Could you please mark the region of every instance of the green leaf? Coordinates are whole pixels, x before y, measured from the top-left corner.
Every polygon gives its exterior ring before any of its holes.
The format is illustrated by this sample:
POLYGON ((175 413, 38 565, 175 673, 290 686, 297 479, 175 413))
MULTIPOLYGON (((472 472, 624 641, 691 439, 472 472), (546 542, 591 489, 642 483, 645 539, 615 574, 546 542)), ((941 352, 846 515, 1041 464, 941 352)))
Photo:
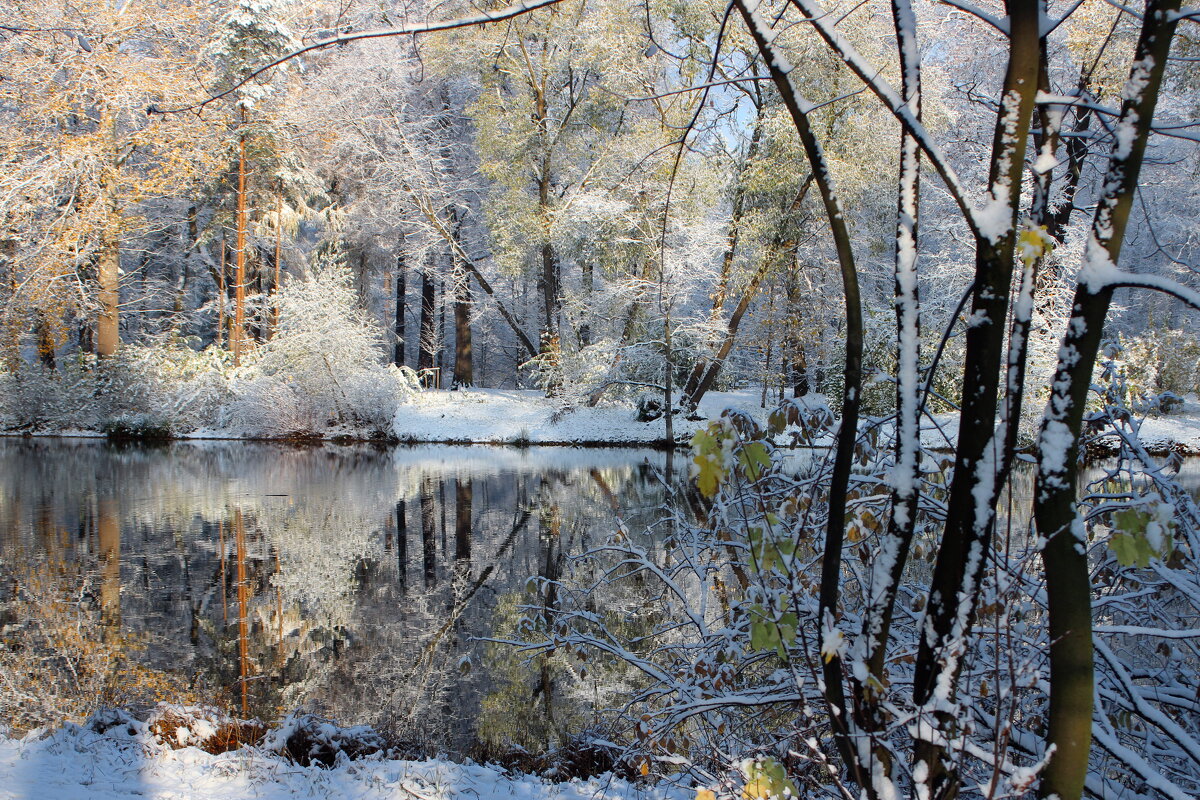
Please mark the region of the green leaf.
POLYGON ((764 618, 759 617, 751 622, 751 648, 758 651, 774 649, 778 650, 780 646, 779 632, 774 623, 764 618))
POLYGON ((785 612, 780 615, 777 624, 780 630, 780 634, 784 641, 790 644, 794 642, 796 638, 798 626, 798 620, 797 615, 793 612, 785 612))
POLYGON ((1122 566, 1137 566, 1143 568, 1148 567, 1151 558, 1155 555, 1146 538, 1130 534, 1123 533, 1112 536, 1109 540, 1109 547, 1113 552, 1122 566))
POLYGON ((747 479, 751 481, 757 481, 771 464, 771 460, 766 445, 761 442, 756 441, 746 443, 739 449, 738 460, 747 479))
POLYGON ((1151 518, 1149 514, 1132 508, 1113 513, 1113 519, 1114 527, 1118 530, 1136 536, 1144 534, 1151 518))

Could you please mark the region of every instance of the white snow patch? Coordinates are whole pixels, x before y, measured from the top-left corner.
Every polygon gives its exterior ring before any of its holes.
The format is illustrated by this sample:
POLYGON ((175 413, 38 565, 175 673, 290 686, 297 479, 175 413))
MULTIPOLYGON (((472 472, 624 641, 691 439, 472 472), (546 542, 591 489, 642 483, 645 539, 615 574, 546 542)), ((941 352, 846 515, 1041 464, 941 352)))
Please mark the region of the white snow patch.
POLYGON ((507 776, 495 768, 453 763, 445 760, 411 761, 372 759, 343 762, 332 768, 303 767, 251 747, 215 756, 192 747, 176 750, 151 746, 146 740, 95 733, 79 726, 68 726, 44 736, 31 735, 22 740, 0 739, 0 800, 208 800, 239 800, 252 797, 261 800, 316 800, 320 798, 458 800, 594 800, 600 796, 614 800, 683 800, 694 797, 694 791, 675 786, 635 786, 610 776, 554 784, 532 776, 507 776))

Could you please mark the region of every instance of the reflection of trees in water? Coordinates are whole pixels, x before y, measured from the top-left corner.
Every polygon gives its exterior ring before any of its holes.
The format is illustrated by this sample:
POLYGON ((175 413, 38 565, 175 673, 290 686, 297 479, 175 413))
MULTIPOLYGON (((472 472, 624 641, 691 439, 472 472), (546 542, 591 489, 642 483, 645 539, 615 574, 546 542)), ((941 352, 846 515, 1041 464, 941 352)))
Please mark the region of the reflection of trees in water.
POLYGON ((661 494, 639 464, 644 454, 560 451, 544 457, 530 451, 436 448, 384 451, 333 446, 301 449, 245 443, 119 449, 97 442, 0 442, 0 553, 7 559, 54 558, 93 570, 104 620, 115 629, 153 634, 155 643, 143 656, 147 663, 196 675, 240 706, 243 686, 250 710, 265 715, 303 705, 349 723, 372 722, 411 739, 451 748, 469 741, 484 697, 515 681, 525 685, 508 693, 524 710, 556 719, 561 710, 561 676, 548 665, 520 674, 490 675, 481 642, 516 604, 501 600, 523 595, 528 576, 556 577, 582 541, 609 533, 613 503, 620 503, 629 519, 655 511, 661 494))

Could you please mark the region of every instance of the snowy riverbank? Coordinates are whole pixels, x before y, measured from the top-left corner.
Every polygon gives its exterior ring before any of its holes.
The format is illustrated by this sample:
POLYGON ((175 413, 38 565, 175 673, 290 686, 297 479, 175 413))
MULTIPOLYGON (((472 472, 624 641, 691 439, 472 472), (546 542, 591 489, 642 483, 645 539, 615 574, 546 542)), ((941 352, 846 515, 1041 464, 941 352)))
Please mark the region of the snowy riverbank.
MULTIPOLYGON (((560 445, 616 447, 660 446, 666 439, 665 420, 637 421, 637 410, 628 404, 568 405, 537 390, 503 389, 473 389, 456 391, 428 390, 413 394, 399 405, 390 429, 380 432, 339 425, 317 433, 269 438, 234 428, 206 428, 174 434, 173 438, 193 440, 382 441, 380 434, 389 434, 401 444, 560 445)), ((1172 452, 1188 456, 1200 455, 1200 398, 1190 394, 1172 414, 1141 419, 1141 438, 1150 453, 1162 456, 1172 452)), ((770 411, 761 407, 761 388, 755 387, 735 391, 707 393, 693 417, 675 416, 673 433, 677 443, 686 443, 696 431, 729 408, 745 414, 764 425, 770 411)), ((922 424, 922 444, 932 450, 951 451, 957 439, 958 416, 954 412, 927 417, 922 424)), ((0 436, 49 436, 103 438, 106 434, 91 429, 50 429, 27 432, 3 431, 0 436)), ((823 395, 810 395, 801 402, 813 408, 825 404, 823 395)), ((832 437, 819 438, 817 444, 832 444, 832 437)))
MULTIPOLYGON (((1173 453, 1185 456, 1200 456, 1200 398, 1192 394, 1185 397, 1179 406, 1168 415, 1138 417, 1141 442, 1150 454, 1161 456, 1173 453)), ((959 419, 957 414, 938 414, 931 419, 927 417, 922 424, 922 444, 929 449, 944 451, 952 451, 957 441, 959 419)), ((1110 431, 1101 440, 1093 445, 1093 454, 1102 454, 1111 447, 1111 453, 1116 451, 1118 442, 1115 434, 1110 431)))
POLYGON ((32 735, 22 740, 0 739, 0 800, 240 800, 253 797, 262 800, 336 798, 348 800, 568 800, 685 800, 695 793, 681 788, 636 786, 608 775, 556 784, 533 776, 509 775, 494 767, 458 764, 443 760, 409 761, 370 758, 354 761, 343 761, 333 767, 303 766, 250 746, 215 756, 191 746, 173 751, 145 737, 96 733, 80 726, 68 726, 42 736, 32 735))
MULTIPOLYGON (((402 442, 439 443, 641 445, 661 443, 666 435, 664 419, 643 422, 636 421, 636 409, 629 405, 567 406, 537 390, 474 389, 462 391, 433 390, 420 393, 398 408, 393 431, 402 442)), ((736 409, 763 423, 769 412, 760 407, 761 391, 757 388, 728 392, 709 392, 702 401, 696 415, 699 420, 675 416, 673 433, 677 441, 685 441, 696 431, 727 409, 736 409)))

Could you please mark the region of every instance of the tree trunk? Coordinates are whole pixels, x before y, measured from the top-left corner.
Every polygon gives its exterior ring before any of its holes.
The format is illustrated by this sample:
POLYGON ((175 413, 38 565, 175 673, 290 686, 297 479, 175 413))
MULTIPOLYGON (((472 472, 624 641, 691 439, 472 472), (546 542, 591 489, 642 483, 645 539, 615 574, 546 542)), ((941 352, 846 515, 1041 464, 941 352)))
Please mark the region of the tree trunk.
POLYGON ((1086 536, 1077 510, 1075 495, 1078 475, 1077 450, 1088 391, 1115 285, 1108 274, 1118 262, 1172 40, 1179 18, 1180 0, 1151 0, 1147 4, 1116 130, 1133 132, 1132 141, 1116 141, 1094 219, 1052 387, 1052 395, 1041 427, 1034 508, 1037 531, 1045 541, 1042 555, 1046 574, 1055 578, 1046 582, 1050 648, 1050 699, 1046 745, 1055 749, 1042 776, 1038 796, 1074 800, 1081 796, 1087 772, 1091 738, 1094 694, 1091 593, 1086 536))
POLYGON ((419 502, 420 506, 423 555, 423 567, 424 585, 427 590, 436 586, 437 575, 436 570, 437 549, 436 536, 437 531, 436 522, 436 516, 432 491, 432 480, 427 477, 422 479, 419 502))
POLYGON ((102 578, 100 596, 101 620, 106 642, 114 640, 119 636, 121 621, 121 593, 120 560, 121 550, 120 517, 118 500, 113 497, 101 497, 97 502, 97 528, 102 568, 102 578))
MULTIPOLYGON (((894 293, 898 360, 896 394, 897 428, 895 447, 895 468, 897 480, 892 491, 891 508, 882 545, 876 550, 875 565, 883 585, 872 586, 872 598, 860 633, 868 674, 866 681, 852 675, 851 681, 859 727, 874 738, 884 731, 889 720, 882 702, 884 695, 878 688, 886 685, 885 665, 890 632, 898 590, 914 534, 920 500, 920 322, 917 261, 920 161, 919 144, 914 136, 904 129, 901 137, 894 267, 894 293)), ((917 118, 921 117, 920 66, 915 17, 909 0, 893 0, 892 5, 902 77, 902 96, 917 118)), ((890 749, 882 744, 872 744, 871 786, 866 787, 872 799, 886 794, 892 780, 893 764, 890 749)))
POLYGON ((106 138, 107 160, 101 175, 101 190, 104 206, 104 217, 100 234, 101 238, 97 256, 98 303, 99 309, 96 338, 96 354, 102 357, 113 356, 119 345, 119 316, 120 226, 118 202, 118 171, 116 145, 116 116, 105 106, 101 123, 106 138))
MULTIPOLYGON (((585 258, 581 266, 582 274, 582 285, 585 307, 590 310, 592 306, 592 296, 594 292, 594 265, 590 259, 585 258)), ((586 317, 578 330, 578 341, 581 349, 591 344, 591 327, 586 317)))
POLYGON ((455 556, 456 561, 470 560, 471 556, 472 521, 472 509, 473 491, 470 479, 458 478, 456 482, 455 513, 455 556))
POLYGON ((224 231, 222 234, 219 247, 218 266, 215 277, 218 293, 218 322, 216 332, 216 343, 218 347, 223 346, 224 342, 226 319, 226 307, 228 296, 226 277, 226 243, 224 231))
POLYGON ((430 388, 433 384, 433 371, 435 362, 436 324, 435 312, 436 290, 435 282, 432 276, 432 255, 427 257, 425 267, 421 273, 421 310, 417 368, 423 387, 430 388))
POLYGON ((56 367, 56 343, 50 320, 46 312, 37 312, 37 347, 39 360, 47 368, 53 371, 56 367))
MULTIPOLYGON (((994 132, 988 190, 993 202, 1008 204, 1001 229, 976 233, 976 265, 971 318, 978 323, 968 327, 958 440, 945 528, 933 574, 914 678, 914 700, 920 708, 934 703, 936 687, 949 685, 952 696, 961 668, 962 649, 973 624, 982 575, 991 541, 999 465, 992 456, 997 450, 997 410, 1013 264, 1022 177, 1038 79, 1041 43, 1038 21, 1045 10, 1042 0, 1011 0, 1007 3, 1010 32, 1009 61, 994 132)), ((952 797, 958 790, 956 770, 944 745, 930 737, 916 742, 917 759, 924 765, 925 789, 933 798, 952 797)), ((935 732, 947 738, 955 737, 953 715, 940 708, 932 714, 935 732)))
POLYGON ((398 367, 405 367, 405 348, 406 280, 407 276, 406 255, 402 241, 396 255, 395 298, 394 330, 396 341, 394 347, 393 363, 398 367))
POLYGON ((473 385, 472 340, 472 334, 470 317, 471 311, 471 296, 469 280, 465 270, 459 270, 455 283, 455 307, 454 311, 455 329, 455 361, 452 388, 459 389, 473 385))
POLYGON ((282 268, 282 222, 283 200, 282 188, 277 192, 276 226, 276 234, 274 254, 274 275, 271 287, 272 313, 271 323, 268 338, 273 337, 279 323, 279 309, 277 296, 280 288, 282 268))
MULTIPOLYGON (((246 141, 244 132, 240 132, 238 140, 238 176, 236 222, 234 319, 230 339, 234 366, 240 365, 245 336, 245 254, 247 234, 246 181, 246 141)), ((245 112, 244 108, 240 110, 240 123, 245 124, 245 112)))
POLYGON ((445 369, 447 316, 447 301, 446 282, 442 280, 437 284, 438 294, 438 317, 435 348, 436 388, 444 388, 446 371, 445 369))
POLYGON ((235 507, 233 521, 235 538, 237 581, 239 673, 240 678, 241 710, 244 717, 249 718, 249 681, 250 673, 249 650, 249 631, 248 608, 250 599, 247 572, 247 558, 244 522, 241 509, 235 507))
POLYGON ((544 317, 543 321, 542 338, 543 343, 557 333, 557 321, 559 305, 558 267, 552 245, 547 242, 542 245, 541 250, 542 271, 539 283, 543 295, 544 317))
POLYGON ((408 550, 407 511, 405 499, 396 502, 395 512, 397 535, 397 574, 400 593, 404 594, 407 586, 408 550))

